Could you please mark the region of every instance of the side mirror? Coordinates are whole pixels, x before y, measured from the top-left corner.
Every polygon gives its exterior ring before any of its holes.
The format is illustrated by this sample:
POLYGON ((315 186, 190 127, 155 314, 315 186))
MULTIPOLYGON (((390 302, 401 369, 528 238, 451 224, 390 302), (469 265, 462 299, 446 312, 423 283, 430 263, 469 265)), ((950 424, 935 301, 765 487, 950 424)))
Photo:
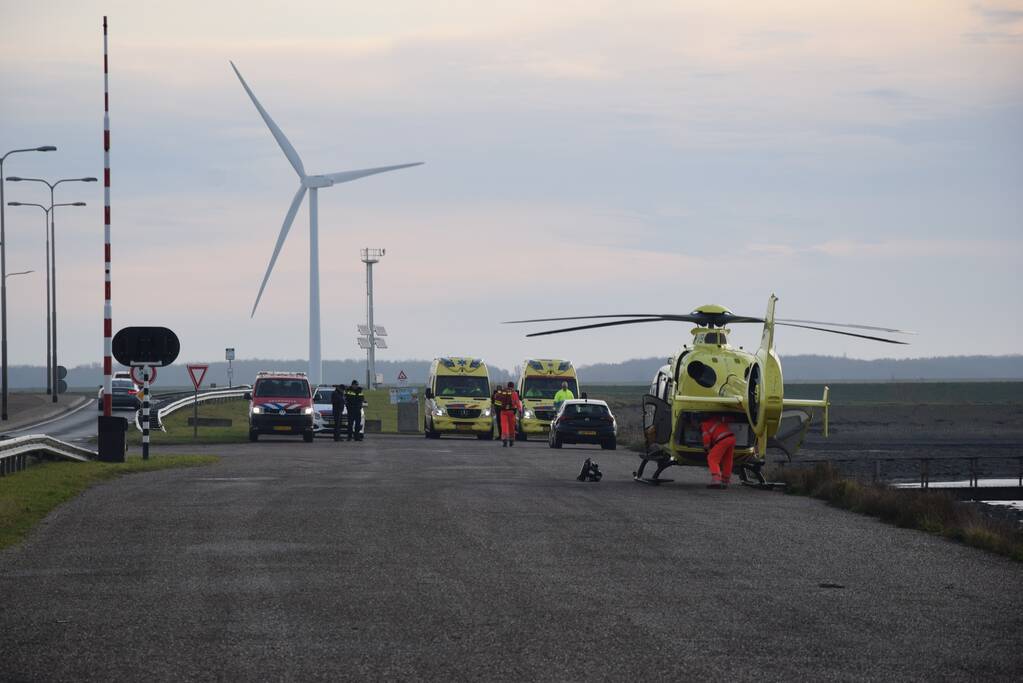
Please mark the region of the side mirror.
POLYGON ((433 399, 435 397, 431 388, 427 387, 425 390, 424 394, 425 398, 429 399, 433 399))
POLYGON ((252 400, 252 396, 251 392, 246 392, 244 395, 244 399, 247 400, 252 400))

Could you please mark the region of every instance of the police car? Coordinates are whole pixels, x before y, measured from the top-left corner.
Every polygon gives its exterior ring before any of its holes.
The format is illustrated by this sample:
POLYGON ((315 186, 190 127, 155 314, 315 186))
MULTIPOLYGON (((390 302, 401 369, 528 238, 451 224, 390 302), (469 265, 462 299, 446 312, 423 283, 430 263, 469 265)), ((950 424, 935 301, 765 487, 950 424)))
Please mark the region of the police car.
MULTIPOLYGON (((316 388, 313 401, 314 432, 318 435, 333 435, 334 419, 331 397, 334 387, 330 385, 321 385, 316 388)), ((342 404, 342 432, 347 433, 347 408, 342 404)), ((360 429, 360 434, 365 434, 365 401, 364 399, 360 429)))

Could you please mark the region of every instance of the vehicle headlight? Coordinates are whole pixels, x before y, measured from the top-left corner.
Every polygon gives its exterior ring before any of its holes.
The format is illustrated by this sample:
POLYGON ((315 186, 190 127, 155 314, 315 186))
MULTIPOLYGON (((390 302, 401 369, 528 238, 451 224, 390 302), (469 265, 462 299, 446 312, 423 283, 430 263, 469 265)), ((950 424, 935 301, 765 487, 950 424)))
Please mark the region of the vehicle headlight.
POLYGON ((523 417, 526 419, 530 419, 534 418, 534 414, 532 410, 526 409, 525 411, 524 409, 523 417))
POLYGON ((259 406, 253 406, 251 410, 252 415, 253 414, 261 414, 263 409, 259 406))
POLYGON ((490 417, 491 415, 491 409, 489 408, 484 408, 482 412, 482 416, 485 417, 490 417))
POLYGON ((303 409, 303 414, 307 415, 311 415, 313 412, 313 408, 311 407, 307 407, 303 409))
POLYGON ((435 407, 432 412, 434 416, 443 416, 447 413, 446 412, 442 407, 435 407))

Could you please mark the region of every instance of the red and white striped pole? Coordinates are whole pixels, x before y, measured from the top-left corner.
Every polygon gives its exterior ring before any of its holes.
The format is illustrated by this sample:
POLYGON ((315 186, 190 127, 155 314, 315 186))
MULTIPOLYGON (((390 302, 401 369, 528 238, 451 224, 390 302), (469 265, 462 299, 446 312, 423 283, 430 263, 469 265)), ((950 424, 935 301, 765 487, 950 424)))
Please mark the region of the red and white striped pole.
POLYGON ((111 238, 110 189, 110 159, 109 155, 110 145, 109 116, 108 71, 107 17, 103 16, 103 53, 104 89, 104 133, 103 137, 104 157, 104 254, 105 290, 103 330, 104 338, 104 354, 103 415, 109 417, 112 413, 112 315, 111 292, 111 238))

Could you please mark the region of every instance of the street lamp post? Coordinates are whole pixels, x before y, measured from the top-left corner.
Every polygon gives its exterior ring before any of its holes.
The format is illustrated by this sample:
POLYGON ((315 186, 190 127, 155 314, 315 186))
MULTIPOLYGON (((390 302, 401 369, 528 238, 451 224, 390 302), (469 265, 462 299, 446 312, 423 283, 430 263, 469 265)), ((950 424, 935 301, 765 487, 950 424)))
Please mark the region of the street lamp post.
POLYGON ((6 179, 13 182, 27 181, 43 183, 49 187, 51 196, 50 227, 50 264, 51 282, 50 294, 52 303, 50 309, 52 321, 51 328, 52 341, 51 346, 52 359, 50 364, 51 368, 51 374, 50 381, 52 402, 56 403, 58 399, 57 327, 56 300, 57 289, 56 284, 55 233, 55 218, 53 209, 57 206, 66 205, 84 206, 86 204, 80 202, 65 204, 54 204, 54 191, 57 185, 67 182, 96 182, 98 178, 92 177, 60 179, 52 183, 43 179, 31 178, 10 177, 6 179))
POLYGON ((56 388, 53 383, 56 375, 55 360, 51 352, 51 343, 53 339, 51 332, 51 273, 50 268, 51 264, 50 221, 51 212, 55 206, 85 206, 85 202, 60 203, 49 207, 36 203, 8 202, 7 205, 14 206, 32 206, 40 208, 44 213, 45 260, 46 264, 46 317, 47 335, 46 343, 47 347, 46 362, 46 393, 51 394, 56 388))
POLYGON ((0 357, 0 367, 0 384, 2 384, 2 398, 0 408, 0 420, 6 421, 8 417, 8 378, 7 345, 6 300, 6 248, 3 171, 3 161, 11 154, 36 151, 41 152, 56 151, 56 146, 49 146, 11 150, 0 156, 0 357))

